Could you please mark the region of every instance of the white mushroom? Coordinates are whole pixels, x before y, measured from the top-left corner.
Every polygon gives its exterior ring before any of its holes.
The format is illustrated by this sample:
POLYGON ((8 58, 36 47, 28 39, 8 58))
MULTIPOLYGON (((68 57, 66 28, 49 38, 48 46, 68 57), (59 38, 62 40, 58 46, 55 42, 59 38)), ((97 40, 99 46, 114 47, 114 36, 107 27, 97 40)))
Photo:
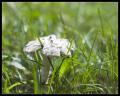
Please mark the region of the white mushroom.
POLYGON ((41 49, 42 57, 43 58, 42 63, 44 65, 41 70, 42 70, 41 72, 42 82, 46 82, 46 80, 47 80, 50 68, 50 63, 47 57, 53 58, 51 57, 57 57, 64 56, 71 57, 72 53, 71 51, 74 51, 75 47, 74 45, 71 46, 70 42, 66 39, 60 39, 55 37, 57 36, 53 35, 48 35, 50 36, 40 37, 39 39, 33 40, 35 41, 30 41, 23 49, 24 52, 30 54, 38 50, 39 49, 41 49), (40 39, 40 42, 39 40, 40 39))

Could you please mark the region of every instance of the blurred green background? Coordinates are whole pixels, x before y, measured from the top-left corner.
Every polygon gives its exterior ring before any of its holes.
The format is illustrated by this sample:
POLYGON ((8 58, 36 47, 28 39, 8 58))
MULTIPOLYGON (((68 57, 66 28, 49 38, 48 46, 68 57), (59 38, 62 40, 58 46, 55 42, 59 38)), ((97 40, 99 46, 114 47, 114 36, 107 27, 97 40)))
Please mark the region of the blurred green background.
MULTIPOLYGON (((104 87, 100 87, 102 91, 96 91, 97 87, 92 88, 88 85, 71 91, 69 87, 64 89, 64 88, 59 91, 58 92, 59 88, 55 87, 53 94, 54 93, 92 93, 90 92, 97 93, 118 93, 118 53, 118 2, 102 3, 93 3, 77 2, 71 3, 67 2, 67 3, 63 2, 55 3, 46 2, 26 3, 3 2, 2 5, 2 75, 2 89, 3 93, 34 93, 33 90, 35 90, 29 80, 32 78, 31 73, 32 68, 31 64, 28 64, 26 60, 23 52, 23 48, 29 41, 34 39, 40 36, 46 36, 51 34, 55 34, 59 37, 66 38, 70 40, 74 40, 77 49, 73 58, 76 60, 72 62, 77 66, 74 69, 76 73, 79 71, 79 75, 76 75, 75 80, 73 80, 73 86, 76 81, 78 85, 79 84, 93 84, 97 83, 104 87), (24 84, 19 86, 18 82, 23 82, 27 82, 24 84), (94 69, 89 68, 86 66, 93 66, 94 69), (13 84, 17 84, 13 86, 13 84)), ((70 70, 65 67, 68 71, 70 70)), ((67 74, 66 78, 69 77, 67 74)), ((70 63, 66 61, 67 64, 70 63)))

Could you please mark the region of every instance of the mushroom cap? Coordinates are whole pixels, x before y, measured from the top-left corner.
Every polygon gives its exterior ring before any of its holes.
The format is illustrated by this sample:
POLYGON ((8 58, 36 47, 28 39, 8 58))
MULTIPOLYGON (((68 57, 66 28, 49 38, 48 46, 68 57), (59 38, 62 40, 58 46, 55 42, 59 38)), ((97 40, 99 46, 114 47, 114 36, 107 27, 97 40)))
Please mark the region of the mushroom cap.
POLYGON ((41 43, 40 45, 39 41, 35 40, 34 41, 30 41, 28 44, 27 43, 23 49, 23 51, 27 53, 31 53, 36 51, 41 48, 41 43))
POLYGON ((58 56, 58 57, 62 55, 67 56, 71 56, 72 53, 70 52, 75 50, 75 46, 74 45, 70 46, 70 43, 68 39, 64 39, 56 38, 57 37, 53 34, 54 35, 44 36, 46 37, 41 37, 39 38, 41 42, 40 44, 39 40, 37 39, 33 41, 30 41, 23 49, 23 51, 27 53, 31 53, 37 51, 39 49, 41 49, 42 53, 43 54, 47 56, 58 56), (41 43, 43 44, 41 46, 41 43), (43 48, 42 46, 43 45, 43 48))

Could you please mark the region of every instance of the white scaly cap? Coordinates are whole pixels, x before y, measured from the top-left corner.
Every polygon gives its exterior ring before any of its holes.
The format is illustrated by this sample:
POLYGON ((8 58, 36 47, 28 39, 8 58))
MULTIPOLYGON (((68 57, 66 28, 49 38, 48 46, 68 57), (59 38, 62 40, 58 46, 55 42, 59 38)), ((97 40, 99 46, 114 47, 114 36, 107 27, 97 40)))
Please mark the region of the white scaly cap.
POLYGON ((24 48, 23 50, 25 51, 23 52, 30 53, 37 51, 39 49, 41 49, 42 53, 43 54, 47 56, 54 56, 52 57, 57 56, 58 56, 58 57, 62 55, 71 57, 71 51, 74 51, 75 47, 74 45, 70 46, 70 41, 69 43, 68 39, 58 39, 60 38, 57 39, 55 35, 48 35, 50 36, 40 37, 40 42, 41 40, 42 46, 40 43, 38 39, 34 40, 35 41, 30 41, 24 48), (42 47, 43 44, 43 49, 42 47))

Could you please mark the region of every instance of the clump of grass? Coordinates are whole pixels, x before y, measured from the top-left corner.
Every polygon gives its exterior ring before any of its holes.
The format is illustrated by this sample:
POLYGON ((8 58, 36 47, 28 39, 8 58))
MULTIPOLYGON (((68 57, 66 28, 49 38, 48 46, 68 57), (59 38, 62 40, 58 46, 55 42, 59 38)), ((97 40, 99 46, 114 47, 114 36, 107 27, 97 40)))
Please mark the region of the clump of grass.
POLYGON ((57 94, 61 93, 66 94, 88 94, 105 93, 109 94, 111 93, 118 94, 118 22, 118 12, 117 3, 83 3, 34 3, 36 4, 30 3, 16 3, 12 5, 12 3, 7 3, 3 2, 2 5, 2 93, 6 94, 21 93, 46 94, 53 94, 57 93, 57 94), (23 52, 23 48, 26 43, 27 42, 37 37, 42 36, 48 35, 50 34, 54 34, 74 41, 76 45, 76 50, 71 58, 65 58, 53 59, 52 63, 54 68, 51 76, 49 76, 48 84, 41 84, 41 80, 40 69, 43 67, 38 52, 35 53, 34 60, 29 60, 23 52))

